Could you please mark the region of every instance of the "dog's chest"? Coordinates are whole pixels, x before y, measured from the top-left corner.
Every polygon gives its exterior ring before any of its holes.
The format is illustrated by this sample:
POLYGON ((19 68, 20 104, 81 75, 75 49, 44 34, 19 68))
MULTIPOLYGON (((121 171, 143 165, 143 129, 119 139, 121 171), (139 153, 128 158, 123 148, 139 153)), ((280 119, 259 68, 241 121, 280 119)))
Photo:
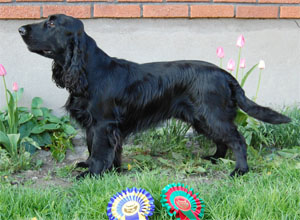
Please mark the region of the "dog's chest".
POLYGON ((92 116, 89 109, 89 101, 87 98, 74 96, 71 95, 68 99, 68 100, 66 104, 66 109, 70 114, 70 116, 78 122, 82 127, 86 128, 91 126, 92 124, 92 116))

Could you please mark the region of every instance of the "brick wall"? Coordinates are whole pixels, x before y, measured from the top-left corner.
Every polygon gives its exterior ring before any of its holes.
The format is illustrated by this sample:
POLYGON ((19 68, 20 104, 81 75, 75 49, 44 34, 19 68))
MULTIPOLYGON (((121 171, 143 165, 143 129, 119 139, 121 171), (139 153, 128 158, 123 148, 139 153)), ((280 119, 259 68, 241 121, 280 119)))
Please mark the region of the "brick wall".
POLYGON ((80 18, 259 18, 278 19, 287 18, 289 19, 300 18, 300 0, 0 0, 0 19, 37 19, 46 17, 50 14, 59 13, 63 13, 80 18))

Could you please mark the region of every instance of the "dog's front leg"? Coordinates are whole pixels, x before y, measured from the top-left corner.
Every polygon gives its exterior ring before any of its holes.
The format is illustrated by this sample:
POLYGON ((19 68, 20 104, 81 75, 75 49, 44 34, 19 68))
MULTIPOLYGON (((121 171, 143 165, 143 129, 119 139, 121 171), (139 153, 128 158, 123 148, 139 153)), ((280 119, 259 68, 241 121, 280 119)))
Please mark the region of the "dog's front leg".
POLYGON ((92 138, 92 143, 90 149, 91 150, 89 159, 88 160, 89 170, 80 174, 77 178, 83 177, 89 174, 92 175, 99 175, 112 167, 115 159, 116 153, 116 147, 120 145, 120 133, 116 126, 113 126, 104 122, 102 122, 92 128, 93 135, 92 138))
POLYGON ((93 137, 93 130, 91 128, 87 128, 86 131, 86 142, 88 149, 89 155, 87 160, 85 161, 80 162, 76 164, 76 167, 79 168, 88 168, 89 166, 89 162, 91 154, 92 149, 93 137))

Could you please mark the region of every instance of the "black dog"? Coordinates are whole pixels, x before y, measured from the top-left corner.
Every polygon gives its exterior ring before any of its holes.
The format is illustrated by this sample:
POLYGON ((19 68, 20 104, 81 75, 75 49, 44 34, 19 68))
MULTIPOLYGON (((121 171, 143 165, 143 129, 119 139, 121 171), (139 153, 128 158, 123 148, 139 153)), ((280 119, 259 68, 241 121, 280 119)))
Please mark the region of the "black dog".
POLYGON ((52 68, 54 80, 58 87, 66 88, 70 94, 66 107, 72 117, 77 120, 86 131, 88 148, 90 155, 86 162, 80 162, 79 166, 88 167, 88 171, 84 172, 79 176, 89 174, 99 174, 113 167, 119 168, 121 164, 122 143, 125 137, 132 133, 145 129, 162 121, 173 117, 191 124, 197 132, 205 135, 214 141, 217 146, 217 152, 211 157, 217 159, 225 156, 228 146, 233 150, 236 158, 236 168, 230 175, 242 175, 248 171, 246 145, 244 139, 238 131, 234 122, 238 106, 253 117, 268 123, 277 124, 290 122, 289 118, 270 109, 258 105, 246 97, 243 90, 235 79, 227 72, 212 64, 201 61, 180 61, 139 64, 125 60, 110 57, 98 48, 94 40, 85 33, 83 24, 80 20, 64 15, 52 15, 45 21, 20 27, 19 31, 29 50, 54 60, 52 68))

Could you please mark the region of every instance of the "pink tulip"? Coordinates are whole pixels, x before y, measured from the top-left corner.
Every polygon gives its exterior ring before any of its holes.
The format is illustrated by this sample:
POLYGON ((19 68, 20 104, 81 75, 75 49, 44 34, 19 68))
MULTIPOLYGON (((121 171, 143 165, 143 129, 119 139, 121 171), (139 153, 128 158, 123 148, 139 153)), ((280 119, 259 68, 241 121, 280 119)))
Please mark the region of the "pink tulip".
POLYGON ((3 65, 1 63, 0 65, 0 76, 5 76, 7 73, 3 65))
POLYGON ((242 35, 240 35, 237 40, 236 46, 242 48, 244 46, 245 42, 244 36, 242 35))
POLYGON ((265 62, 262 60, 260 60, 259 63, 258 68, 261 69, 265 69, 265 62))
POLYGON ((245 60, 243 57, 240 61, 240 68, 243 69, 246 67, 245 60))
POLYGON ((217 55, 219 58, 223 58, 224 56, 224 49, 222 47, 218 47, 217 50, 217 55))
POLYGON ((13 91, 17 92, 18 90, 18 85, 15 81, 13 84, 13 89, 12 87, 13 91))
POLYGON ((227 65, 227 69, 230 71, 233 71, 235 67, 235 61, 232 59, 230 59, 227 65))

